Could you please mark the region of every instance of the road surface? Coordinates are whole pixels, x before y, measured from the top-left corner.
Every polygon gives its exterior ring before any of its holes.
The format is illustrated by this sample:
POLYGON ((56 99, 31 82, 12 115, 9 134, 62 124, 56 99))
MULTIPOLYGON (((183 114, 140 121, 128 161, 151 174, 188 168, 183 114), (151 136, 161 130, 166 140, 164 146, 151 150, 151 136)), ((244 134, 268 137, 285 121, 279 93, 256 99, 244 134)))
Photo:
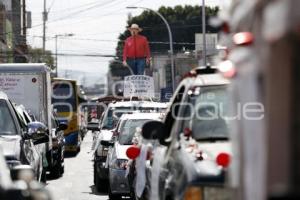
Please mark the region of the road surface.
POLYGON ((109 200, 107 194, 102 194, 95 191, 93 180, 93 165, 91 148, 92 144, 92 137, 91 132, 88 132, 81 145, 81 150, 79 154, 75 157, 65 158, 65 172, 61 178, 52 180, 47 180, 47 184, 46 188, 50 191, 52 195, 54 200, 109 200))

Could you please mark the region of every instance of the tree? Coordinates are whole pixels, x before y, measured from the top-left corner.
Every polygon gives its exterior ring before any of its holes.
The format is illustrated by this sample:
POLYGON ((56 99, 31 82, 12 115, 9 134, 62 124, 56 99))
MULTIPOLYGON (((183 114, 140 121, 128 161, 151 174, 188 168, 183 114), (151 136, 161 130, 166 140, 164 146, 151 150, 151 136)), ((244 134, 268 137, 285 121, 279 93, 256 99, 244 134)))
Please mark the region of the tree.
POLYGON ((35 48, 29 47, 28 54, 29 54, 29 58, 30 62, 35 63, 46 63, 52 70, 56 68, 55 64, 54 63, 54 58, 52 52, 50 50, 46 50, 44 55, 43 53, 43 49, 41 48, 35 48))
MULTIPOLYGON (((179 51, 183 49, 183 46, 185 49, 194 50, 195 48, 195 33, 202 33, 202 8, 199 6, 189 6, 187 5, 183 7, 181 6, 175 6, 174 8, 161 6, 158 10, 166 19, 168 22, 172 31, 173 38, 174 44, 174 52, 179 51)), ((152 53, 156 53, 167 52, 169 49, 169 39, 168 32, 165 25, 161 19, 158 15, 150 11, 144 11, 141 15, 133 17, 129 16, 127 23, 128 28, 132 23, 136 23, 144 29, 141 34, 147 37, 150 43, 150 48, 152 53)), ((123 59, 122 58, 122 54, 124 41, 129 35, 130 37, 130 32, 126 29, 123 33, 119 35, 119 39, 116 50, 116 54, 119 60, 123 59)), ((210 17, 217 16, 219 9, 218 7, 206 7, 206 21, 208 21, 210 17)), ((215 33, 218 31, 212 27, 207 25, 206 29, 208 33, 215 33)))

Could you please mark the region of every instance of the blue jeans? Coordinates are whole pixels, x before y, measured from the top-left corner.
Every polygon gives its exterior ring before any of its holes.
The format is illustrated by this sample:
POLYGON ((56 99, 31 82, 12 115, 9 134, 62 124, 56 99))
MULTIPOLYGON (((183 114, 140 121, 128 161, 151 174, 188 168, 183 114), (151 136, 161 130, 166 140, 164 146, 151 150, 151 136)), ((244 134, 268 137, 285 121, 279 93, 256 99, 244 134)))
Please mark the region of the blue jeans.
POLYGON ((140 58, 142 59, 128 59, 126 60, 128 65, 129 65, 131 69, 132 69, 133 75, 144 75, 144 72, 146 64, 146 59, 144 58, 140 58))

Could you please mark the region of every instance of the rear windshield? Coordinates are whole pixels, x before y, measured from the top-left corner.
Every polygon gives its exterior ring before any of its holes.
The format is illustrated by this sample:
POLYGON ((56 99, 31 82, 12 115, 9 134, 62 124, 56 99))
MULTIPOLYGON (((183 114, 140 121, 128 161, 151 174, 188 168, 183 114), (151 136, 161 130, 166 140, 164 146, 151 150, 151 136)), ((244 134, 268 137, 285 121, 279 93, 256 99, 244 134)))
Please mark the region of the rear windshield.
POLYGON ((188 103, 185 107, 182 117, 186 117, 182 128, 190 128, 192 131, 192 137, 197 140, 201 140, 228 139, 229 131, 229 122, 227 121, 229 114, 230 110, 229 109, 228 94, 225 85, 219 86, 210 86, 194 88, 192 92, 190 92, 188 99, 188 103))
POLYGON ((107 129, 112 129, 116 126, 118 121, 123 114, 129 114, 127 113, 138 112, 152 113, 162 112, 166 109, 165 108, 149 107, 110 107, 103 119, 103 123, 102 128, 107 129))
POLYGON ((129 119, 131 120, 126 120, 126 121, 120 129, 120 134, 118 140, 121 145, 130 145, 132 144, 133 136, 134 138, 136 131, 137 133, 137 128, 142 128, 143 124, 150 120, 148 119, 129 119))

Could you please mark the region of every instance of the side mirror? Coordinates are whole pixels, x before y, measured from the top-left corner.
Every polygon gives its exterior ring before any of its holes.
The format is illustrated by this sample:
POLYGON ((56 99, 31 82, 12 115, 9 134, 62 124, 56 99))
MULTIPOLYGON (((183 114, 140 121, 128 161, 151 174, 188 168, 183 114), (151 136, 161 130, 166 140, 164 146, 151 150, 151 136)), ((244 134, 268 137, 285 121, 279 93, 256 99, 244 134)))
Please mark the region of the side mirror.
POLYGON ((101 140, 100 143, 102 146, 108 146, 106 147, 110 146, 114 146, 114 143, 110 141, 106 140, 101 140))
POLYGON ((48 130, 48 129, 43 123, 39 122, 32 122, 27 124, 27 133, 25 133, 25 139, 33 139, 35 145, 48 142, 49 141, 48 130))
POLYGON ((142 134, 143 138, 148 139, 158 139, 163 136, 164 132, 164 124, 162 122, 156 121, 152 121, 145 123, 142 128, 142 134))
POLYGON ((142 134, 143 138, 151 140, 152 139, 158 139, 160 142, 160 144, 164 145, 168 144, 165 141, 165 140, 168 136, 168 135, 165 130, 165 124, 159 121, 151 121, 146 123, 145 123, 142 128, 142 134))
POLYGON ((58 127, 58 130, 66 130, 68 127, 69 126, 65 123, 60 123, 58 127))

